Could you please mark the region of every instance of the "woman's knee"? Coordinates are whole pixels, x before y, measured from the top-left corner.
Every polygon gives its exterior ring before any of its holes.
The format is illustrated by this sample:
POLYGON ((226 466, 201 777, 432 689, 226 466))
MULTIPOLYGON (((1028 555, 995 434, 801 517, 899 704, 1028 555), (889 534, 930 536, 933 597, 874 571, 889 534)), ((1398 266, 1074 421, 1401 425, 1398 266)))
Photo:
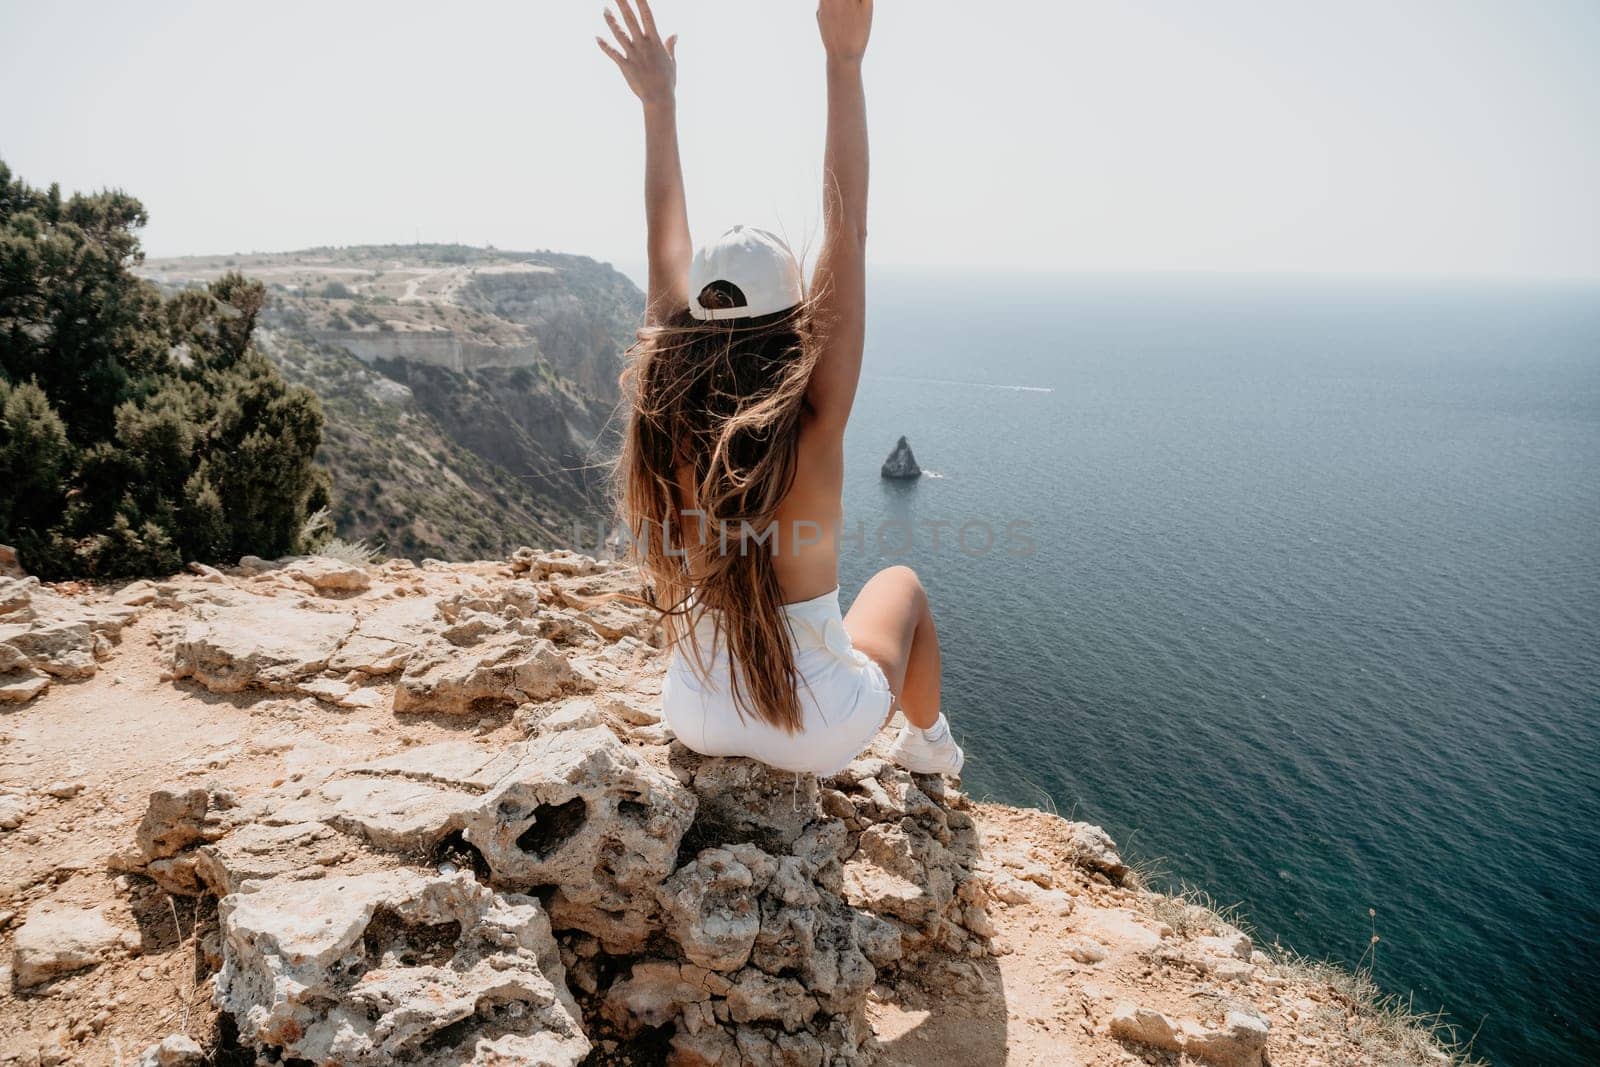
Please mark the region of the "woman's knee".
POLYGON ((875 581, 880 580, 885 583, 890 584, 920 607, 927 603, 927 592, 916 571, 908 565, 895 565, 879 571, 874 577, 875 581))

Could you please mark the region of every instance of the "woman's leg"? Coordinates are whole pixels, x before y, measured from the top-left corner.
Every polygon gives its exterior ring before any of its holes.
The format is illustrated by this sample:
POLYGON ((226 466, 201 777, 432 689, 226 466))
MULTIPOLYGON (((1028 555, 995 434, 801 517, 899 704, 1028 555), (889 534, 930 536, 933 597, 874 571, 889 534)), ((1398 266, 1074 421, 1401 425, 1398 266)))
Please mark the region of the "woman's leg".
POLYGON ((940 715, 941 661, 938 638, 926 591, 915 572, 908 566, 894 566, 878 572, 865 584, 845 616, 844 623, 854 646, 878 663, 883 669, 909 723, 924 730, 933 727, 940 715))

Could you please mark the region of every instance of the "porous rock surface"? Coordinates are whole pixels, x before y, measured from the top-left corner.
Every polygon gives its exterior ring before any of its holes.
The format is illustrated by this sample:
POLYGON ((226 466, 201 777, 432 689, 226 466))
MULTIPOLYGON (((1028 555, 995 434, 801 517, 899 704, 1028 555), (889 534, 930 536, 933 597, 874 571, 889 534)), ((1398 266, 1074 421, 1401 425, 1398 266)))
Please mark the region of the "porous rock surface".
POLYGON ((984 896, 970 869, 978 844, 967 802, 937 779, 918 779, 873 756, 828 783, 778 773, 750 760, 700 757, 672 740, 647 697, 614 687, 615 670, 652 649, 638 610, 603 598, 637 581, 579 556, 516 556, 513 582, 471 584, 408 615, 418 627, 397 625, 395 601, 372 610, 312 600, 295 590, 324 569, 252 563, 248 582, 191 593, 185 624, 164 630, 174 676, 225 693, 251 688, 331 699, 352 675, 393 676, 394 711, 462 714, 515 705, 527 739, 494 747, 454 740, 355 762, 308 744, 289 753, 291 772, 275 789, 240 802, 225 791, 176 785, 156 790, 120 864, 172 893, 218 897, 221 959, 215 1002, 236 1020, 240 1040, 279 1056, 346 1064, 421 1057, 466 1020, 493 1039, 473 1056, 511 1047, 507 1019, 556 1036, 548 1062, 586 1055, 593 1036, 617 1045, 664 1040, 674 1063, 858 1063, 873 1056, 866 996, 881 972, 933 951, 986 955, 984 896), (561 933, 562 951, 553 957, 537 936, 525 946, 554 994, 536 997, 528 980, 490 996, 473 977, 513 966, 482 947, 477 929, 501 930, 513 915, 561 933), (393 944, 381 964, 367 932, 377 922, 393 944), (556 1012, 569 987, 563 955, 582 1006, 556 1012))
MULTIPOLYGON (((566 1024, 523 984, 503 984, 492 998, 469 977, 512 966, 484 956, 464 931, 453 942, 450 969, 470 974, 440 986, 437 960, 402 978, 390 975, 363 932, 384 915, 394 960, 428 960, 443 953, 441 924, 485 923, 502 912, 561 929, 592 1028, 622 1043, 670 1028, 673 1063, 736 1063, 770 1053, 774 1062, 851 1063, 869 1060, 872 1034, 863 1010, 879 969, 935 948, 982 955, 982 891, 970 874, 977 841, 971 816, 933 801, 911 776, 878 759, 860 760, 828 787, 857 812, 848 821, 821 810, 817 783, 777 789, 776 773, 743 761, 701 759, 674 742, 653 762, 605 726, 545 730, 498 751, 462 742, 427 746, 351 766, 313 766, 230 818, 215 818, 206 790, 157 789, 134 837, 139 869, 171 891, 220 895, 223 967, 217 978, 217 1003, 237 1020, 241 1038, 282 1055, 324 1062, 363 1063, 410 1057, 437 1045, 430 1035, 470 1018, 498 1054, 515 1046, 496 1030, 509 1018, 549 1025, 561 1050, 578 1049, 585 1030, 566 1024), (430 862, 451 844, 480 868, 481 886, 464 869, 429 875, 430 862), (370 873, 306 878, 305 859, 332 853, 341 869, 370 873), (409 998, 419 998, 404 1027, 386 1021, 409 998)), ((540 958, 540 973, 565 992, 561 960, 540 958)))
MULTIPOLYGON (((658 716, 662 658, 634 571, 572 553, 520 551, 505 563, 368 565, 312 558, 265 560, 103 589, 0 578, 0 688, 42 678, 44 686, 0 724, 0 1063, 103 1062, 108 1047, 141 1063, 518 1064, 708 1067, 1196 1062, 1235 1067, 1362 1063, 1378 1032, 1355 1003, 1280 966, 1216 916, 1139 888, 1104 831, 1038 812, 974 803, 946 779, 910 775, 882 758, 888 735, 831 780, 782 774, 750 760, 700 757, 677 742, 658 716)), ((1387 1063, 1435 1062, 1436 1047, 1420 1040, 1387 1063)))
POLYGON ((233 1016, 243 1040, 291 1058, 344 1065, 514 1063, 575 1067, 590 1051, 547 918, 535 898, 498 892, 475 881, 469 873, 434 874, 398 869, 362 875, 335 876, 311 882, 273 882, 223 898, 219 912, 223 934, 223 962, 216 983, 218 1005, 233 1016))

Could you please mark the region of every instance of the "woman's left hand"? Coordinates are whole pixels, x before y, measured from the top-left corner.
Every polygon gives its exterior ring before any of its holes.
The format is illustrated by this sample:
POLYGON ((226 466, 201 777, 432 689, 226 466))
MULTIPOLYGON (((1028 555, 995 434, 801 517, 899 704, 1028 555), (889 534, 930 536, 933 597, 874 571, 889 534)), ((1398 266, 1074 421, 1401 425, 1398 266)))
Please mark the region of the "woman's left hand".
POLYGON ((658 34, 648 0, 637 0, 637 15, 629 0, 617 0, 621 21, 607 8, 604 17, 619 47, 614 47, 597 35, 596 40, 602 50, 617 64, 632 91, 646 105, 669 103, 674 100, 676 79, 675 46, 677 34, 662 40, 658 34))

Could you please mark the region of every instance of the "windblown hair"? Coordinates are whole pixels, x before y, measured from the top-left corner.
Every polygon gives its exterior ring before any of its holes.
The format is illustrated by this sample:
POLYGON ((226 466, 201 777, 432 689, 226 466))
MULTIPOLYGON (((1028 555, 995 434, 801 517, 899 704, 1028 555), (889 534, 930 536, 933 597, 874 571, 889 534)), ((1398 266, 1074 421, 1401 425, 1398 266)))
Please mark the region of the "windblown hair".
POLYGON ((685 308, 663 324, 641 330, 621 379, 630 409, 616 475, 621 516, 632 537, 632 554, 650 584, 652 605, 662 613, 669 648, 687 641, 694 670, 703 677, 720 641, 728 648, 735 707, 792 733, 802 726, 794 651, 769 541, 757 544, 751 536, 767 532, 795 478, 806 387, 818 355, 808 304, 775 315, 719 321, 696 321, 685 308), (716 622, 711 650, 702 650, 694 628, 703 616, 716 622))

